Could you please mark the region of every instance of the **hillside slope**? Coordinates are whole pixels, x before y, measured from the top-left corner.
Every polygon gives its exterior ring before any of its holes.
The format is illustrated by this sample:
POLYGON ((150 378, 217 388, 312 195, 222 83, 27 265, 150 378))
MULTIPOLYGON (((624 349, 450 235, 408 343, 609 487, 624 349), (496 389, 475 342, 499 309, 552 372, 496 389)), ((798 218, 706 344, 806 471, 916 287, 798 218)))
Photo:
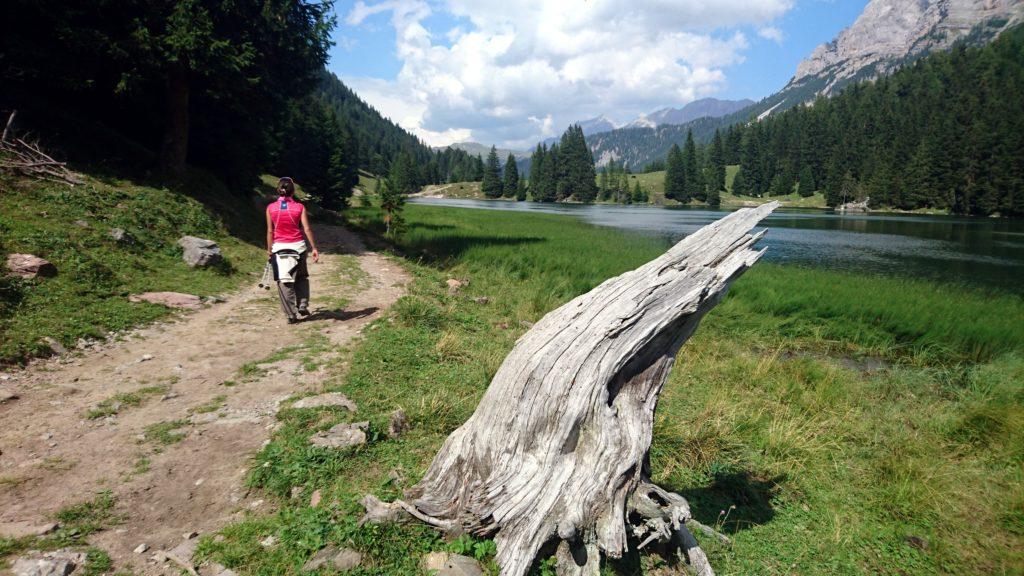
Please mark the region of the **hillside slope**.
POLYGON ((88 177, 86 184, 78 187, 0 176, 0 261, 13 253, 35 254, 52 262, 58 270, 56 277, 41 279, 0 278, 0 365, 51 352, 44 338, 52 338, 65 347, 74 347, 79 338, 100 338, 110 331, 118 331, 166 315, 170 310, 155 304, 129 302, 127 295, 147 291, 175 291, 211 296, 231 289, 261 266, 261 214, 253 195, 232 194, 213 177, 194 170, 180 188, 172 190, 135 181, 88 177), (210 269, 190 269, 183 260, 176 240, 185 234, 216 240, 225 254, 224 264, 210 269), (110 236, 111 228, 124 229, 132 240, 119 242, 110 236))

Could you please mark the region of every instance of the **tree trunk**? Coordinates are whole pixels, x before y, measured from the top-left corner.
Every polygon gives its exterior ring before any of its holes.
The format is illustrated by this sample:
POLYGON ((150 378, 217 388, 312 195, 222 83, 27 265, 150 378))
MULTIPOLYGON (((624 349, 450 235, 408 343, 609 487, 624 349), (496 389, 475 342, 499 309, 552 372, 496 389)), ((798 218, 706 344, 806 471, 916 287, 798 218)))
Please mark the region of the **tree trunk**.
POLYGON ((503 576, 524 576, 543 546, 559 543, 558 568, 560 574, 598 575, 600 555, 619 559, 631 542, 637 549, 657 540, 675 546, 680 557, 702 576, 714 573, 686 524, 715 536, 715 532, 693 520, 685 500, 650 483, 647 461, 657 400, 681 345, 691 336, 703 316, 722 298, 731 282, 761 257, 751 246, 764 234, 748 232, 778 205, 775 201, 760 207, 739 210, 685 238, 663 255, 637 269, 611 279, 545 316, 516 343, 496 374, 472 417, 447 438, 422 480, 406 493, 407 500, 386 504, 369 495, 364 500, 368 521, 394 520, 402 511, 444 530, 494 537, 498 547, 497 560, 503 576))
POLYGON ((160 165, 163 172, 172 177, 180 177, 185 169, 188 151, 189 129, 189 95, 190 91, 188 71, 185 67, 178 65, 173 65, 169 71, 166 84, 163 140, 160 153, 160 165))

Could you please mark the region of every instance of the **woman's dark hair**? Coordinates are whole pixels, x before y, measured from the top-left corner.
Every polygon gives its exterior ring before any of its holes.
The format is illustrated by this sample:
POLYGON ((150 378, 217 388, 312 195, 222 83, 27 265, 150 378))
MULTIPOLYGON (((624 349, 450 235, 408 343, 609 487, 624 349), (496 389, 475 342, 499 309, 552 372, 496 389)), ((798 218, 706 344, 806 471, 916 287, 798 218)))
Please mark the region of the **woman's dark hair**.
POLYGON ((293 196, 295 191, 294 184, 293 180, 289 177, 284 177, 279 180, 278 187, 278 192, 285 196, 289 197, 293 196))

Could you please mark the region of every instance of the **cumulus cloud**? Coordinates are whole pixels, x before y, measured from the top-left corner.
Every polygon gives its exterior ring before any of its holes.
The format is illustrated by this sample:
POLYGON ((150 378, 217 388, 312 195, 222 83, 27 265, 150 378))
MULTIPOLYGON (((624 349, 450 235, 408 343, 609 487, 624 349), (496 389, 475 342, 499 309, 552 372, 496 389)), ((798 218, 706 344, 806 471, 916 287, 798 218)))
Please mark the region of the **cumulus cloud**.
POLYGON ((403 64, 395 80, 346 79, 360 95, 390 117, 436 146, 469 139, 521 148, 560 131, 571 122, 606 112, 621 122, 660 106, 679 105, 722 89, 726 79, 724 69, 741 61, 749 42, 738 27, 755 26, 762 37, 772 21, 790 9, 793 0, 656 0, 639 3, 629 0, 504 0, 497 2, 478 0, 443 0, 437 5, 418 0, 388 0, 372 3, 357 1, 344 20, 349 26, 359 26, 375 14, 389 13, 396 39, 395 54, 403 64), (460 20, 460 25, 431 33, 423 23, 435 10, 444 10, 460 20))
POLYGON ((782 30, 773 26, 760 27, 758 31, 758 35, 763 38, 771 40, 777 43, 782 43, 785 37, 782 30))

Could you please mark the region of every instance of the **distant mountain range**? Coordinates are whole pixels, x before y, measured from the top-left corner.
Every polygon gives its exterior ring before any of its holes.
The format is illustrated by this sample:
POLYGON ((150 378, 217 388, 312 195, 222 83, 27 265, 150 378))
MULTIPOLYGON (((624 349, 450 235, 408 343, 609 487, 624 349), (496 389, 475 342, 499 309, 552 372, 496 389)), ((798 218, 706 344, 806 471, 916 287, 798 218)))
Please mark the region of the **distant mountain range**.
POLYGON ((637 170, 655 159, 663 159, 673 142, 682 144, 691 129, 696 140, 707 142, 716 130, 736 123, 759 120, 797 105, 813 101, 818 95, 831 96, 851 84, 885 75, 934 51, 946 50, 958 42, 974 45, 985 44, 995 39, 1001 32, 1024 22, 1024 0, 872 0, 854 23, 831 41, 816 48, 809 57, 799 64, 795 75, 782 90, 758 102, 716 118, 704 117, 681 124, 658 123, 657 127, 629 125, 610 131, 589 135, 587 140, 599 166, 618 159, 637 170))
MULTIPOLYGON (((477 155, 486 160, 492 146, 476 142, 468 141, 453 144, 446 146, 434 147, 435 150, 442 150, 445 148, 452 148, 462 150, 473 156, 477 155)), ((496 151, 501 162, 504 163, 509 153, 514 154, 517 160, 521 159, 530 155, 531 151, 514 150, 503 148, 497 148, 496 151)))
POLYGON ((704 117, 716 118, 728 115, 754 104, 753 100, 748 99, 738 100, 722 100, 714 98, 703 98, 689 103, 681 108, 664 108, 640 117, 623 127, 628 128, 642 127, 651 128, 661 125, 680 125, 704 117))

